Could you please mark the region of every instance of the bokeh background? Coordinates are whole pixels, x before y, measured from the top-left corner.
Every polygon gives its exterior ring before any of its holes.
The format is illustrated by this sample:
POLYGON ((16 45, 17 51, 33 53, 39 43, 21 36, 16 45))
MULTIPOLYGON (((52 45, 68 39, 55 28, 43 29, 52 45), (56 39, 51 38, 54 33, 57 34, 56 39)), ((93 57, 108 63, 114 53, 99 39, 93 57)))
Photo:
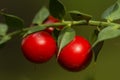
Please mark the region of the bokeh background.
MULTIPOLYGON (((21 42, 21 38, 20 37, 16 37, 10 41, 2 48, 0 48, 0 80, 93 80, 93 75, 96 79, 97 80, 120 80, 120 61, 120 38, 117 38, 105 41, 104 47, 102 49, 98 57, 97 63, 95 68, 93 61, 85 70, 78 72, 71 72, 67 71, 60 67, 58 63, 57 64, 56 59, 54 56, 49 62, 42 64, 33 64, 26 60, 22 54, 20 47, 21 42)), ((49 0, 1 0, 0 3, 0 9, 4 9, 8 12, 18 16, 24 19, 26 27, 27 26, 29 26, 32 20, 32 19, 39 9, 43 6, 48 6, 48 4, 49 0)), ((61 0, 66 7, 66 9, 67 11, 72 10, 78 10, 85 13, 91 14, 95 20, 101 20, 101 15, 104 10, 115 2, 117 0, 61 0)), ((75 27, 75 29, 78 35, 81 35, 87 38, 88 39, 90 35, 94 28, 81 26, 82 27, 75 27)), ((0 17, 1 18, 0 21, 2 21, 2 18, 0 17)))

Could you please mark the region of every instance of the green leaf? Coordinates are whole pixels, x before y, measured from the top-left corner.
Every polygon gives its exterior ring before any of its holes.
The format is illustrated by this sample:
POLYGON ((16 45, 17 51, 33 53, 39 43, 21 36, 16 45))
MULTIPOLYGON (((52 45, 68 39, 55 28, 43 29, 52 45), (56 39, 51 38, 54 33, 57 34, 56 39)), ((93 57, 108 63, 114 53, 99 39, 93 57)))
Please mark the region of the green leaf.
POLYGON ((24 21, 19 17, 9 14, 4 13, 0 13, 3 17, 4 16, 6 23, 9 27, 15 27, 19 28, 24 27, 24 21))
POLYGON ((65 8, 63 4, 58 0, 50 0, 49 5, 49 9, 52 16, 54 16, 54 17, 59 19, 62 20, 65 14, 65 8))
POLYGON ((78 11, 71 11, 69 12, 73 20, 79 21, 80 20, 86 20, 87 22, 93 17, 91 15, 85 14, 78 11))
POLYGON ((8 28, 8 26, 6 24, 0 23, 0 36, 2 36, 6 35, 8 28))
POLYGON ((114 25, 116 26, 109 26, 100 31, 100 34, 99 32, 98 37, 96 41, 93 45, 94 46, 98 43, 105 40, 115 38, 119 36, 120 36, 120 26, 118 25, 114 25))
MULTIPOLYGON (((104 42, 105 41, 100 41, 102 42, 98 42, 92 49, 94 53, 95 57, 94 58, 95 63, 97 60, 97 58, 103 46, 104 42)), ((93 43, 97 40, 98 36, 98 35, 100 31, 99 31, 96 29, 95 29, 90 38, 92 39, 90 39, 91 43, 93 43)))
POLYGON ((35 16, 32 22, 34 24, 42 24, 45 19, 48 19, 46 18, 50 15, 48 9, 45 7, 41 7, 43 8, 39 10, 39 11, 35 16))
POLYGON ((2 37, 0 37, 0 45, 1 45, 11 39, 11 37, 7 35, 6 35, 2 37))
POLYGON ((101 31, 98 36, 98 41, 102 41, 108 39, 115 38, 119 36, 120 36, 120 28, 119 30, 120 26, 110 26, 106 28, 101 31))
POLYGON ((104 42, 105 41, 100 41, 102 42, 99 42, 94 46, 92 50, 93 50, 95 57, 94 58, 95 63, 96 61, 98 56, 103 46, 104 42))
POLYGON ((64 47, 70 42, 74 39, 75 33, 74 29, 67 27, 63 29, 62 30, 60 33, 60 34, 58 38, 58 42, 57 42, 59 47, 58 56, 59 54, 59 53, 63 47, 64 47))
POLYGON ((107 20, 112 21, 120 19, 120 1, 118 1, 120 0, 116 1, 116 3, 111 6, 107 9, 106 8, 106 12, 105 10, 103 14, 102 13, 102 18, 107 20))
POLYGON ((60 31, 55 28, 52 34, 52 35, 55 39, 57 42, 58 38, 60 31))
POLYGON ((95 42, 97 39, 99 31, 96 29, 91 33, 90 38, 90 40, 91 44, 95 42))
POLYGON ((43 26, 33 26, 35 27, 31 27, 30 30, 29 30, 25 33, 23 37, 27 35, 38 31, 43 30, 47 27, 43 26))

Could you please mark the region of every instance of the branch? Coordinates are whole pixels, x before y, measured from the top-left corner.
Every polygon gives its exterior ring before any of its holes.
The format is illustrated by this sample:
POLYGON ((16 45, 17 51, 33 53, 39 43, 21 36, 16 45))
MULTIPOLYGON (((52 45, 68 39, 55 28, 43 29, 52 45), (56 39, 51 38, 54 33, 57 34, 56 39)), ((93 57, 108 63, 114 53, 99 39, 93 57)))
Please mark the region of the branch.
MULTIPOLYGON (((120 27, 120 24, 114 23, 105 22, 101 21, 97 21, 91 20, 88 22, 86 20, 83 20, 79 21, 66 21, 57 23, 47 24, 41 24, 38 26, 42 26, 47 28, 48 27, 54 26, 53 27, 63 26, 72 25, 70 26, 77 25, 85 25, 98 26, 105 26, 103 27, 114 25, 119 25, 120 27)), ((12 32, 7 35, 11 36, 16 35, 22 32, 28 31, 34 28, 35 27, 26 27, 28 28, 23 28, 23 29, 12 32)), ((38 31, 40 28, 41 27, 38 27, 38 31)))

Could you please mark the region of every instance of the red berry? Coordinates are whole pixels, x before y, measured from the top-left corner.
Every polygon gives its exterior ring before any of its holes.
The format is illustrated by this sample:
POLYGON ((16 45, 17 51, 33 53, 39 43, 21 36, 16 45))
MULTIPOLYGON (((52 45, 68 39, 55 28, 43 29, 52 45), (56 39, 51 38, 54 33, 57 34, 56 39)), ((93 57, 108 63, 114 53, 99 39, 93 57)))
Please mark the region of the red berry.
POLYGON ((88 41, 84 38, 80 36, 75 36, 74 40, 72 41, 67 45, 63 48, 58 56, 58 61, 61 66, 66 69, 70 71, 78 71, 82 70, 86 67, 87 67, 90 62, 92 58, 92 52, 90 51, 91 47, 91 46, 88 41))
POLYGON ((48 16, 48 18, 42 23, 46 24, 58 22, 60 21, 52 16, 48 16))
POLYGON ((29 61, 36 63, 42 63, 47 61, 51 59, 54 54, 56 53, 57 49, 56 42, 52 36, 48 33, 44 31, 39 32, 33 33, 25 37, 22 41, 21 48, 24 55, 29 61))
MULTIPOLYGON (((43 24, 47 24, 59 22, 61 21, 57 19, 52 16, 48 16, 48 17, 43 23, 43 24)), ((54 31, 54 27, 51 26, 51 27, 45 29, 45 31, 49 32, 50 34, 54 31)), ((64 27, 60 26, 59 29, 62 29, 64 27)))

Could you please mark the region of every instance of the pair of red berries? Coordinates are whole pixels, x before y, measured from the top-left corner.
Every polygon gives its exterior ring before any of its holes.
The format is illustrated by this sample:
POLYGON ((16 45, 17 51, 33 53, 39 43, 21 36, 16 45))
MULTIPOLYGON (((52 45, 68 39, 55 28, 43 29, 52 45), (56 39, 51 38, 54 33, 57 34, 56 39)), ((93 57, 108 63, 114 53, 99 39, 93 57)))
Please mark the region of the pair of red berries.
MULTIPOLYGON (((29 61, 36 63, 42 63, 46 62, 51 59, 53 55, 57 53, 58 49, 57 44, 55 40, 50 33, 55 29, 53 28, 48 28, 50 29, 46 29, 46 30, 34 33, 31 34, 25 37, 22 41, 21 47, 24 55, 29 61)), ((90 63, 92 56, 92 54, 90 50, 91 48, 91 46, 87 40, 83 37, 79 36, 75 36, 75 38, 61 50, 59 55, 57 56, 57 60, 60 65, 66 69, 72 71, 79 71, 83 69, 90 63)), ((58 22, 60 21, 56 19, 51 16, 49 16, 47 20, 43 23, 53 23, 58 22)))

